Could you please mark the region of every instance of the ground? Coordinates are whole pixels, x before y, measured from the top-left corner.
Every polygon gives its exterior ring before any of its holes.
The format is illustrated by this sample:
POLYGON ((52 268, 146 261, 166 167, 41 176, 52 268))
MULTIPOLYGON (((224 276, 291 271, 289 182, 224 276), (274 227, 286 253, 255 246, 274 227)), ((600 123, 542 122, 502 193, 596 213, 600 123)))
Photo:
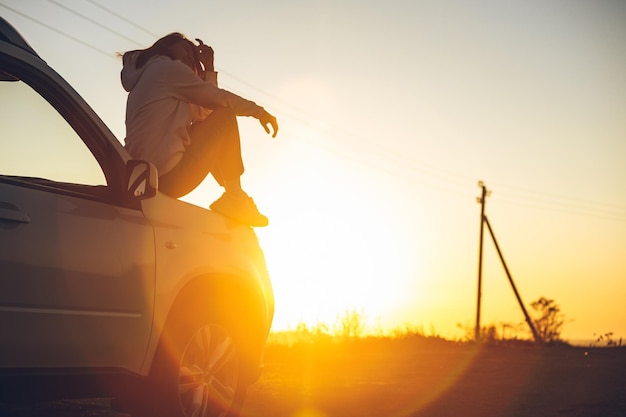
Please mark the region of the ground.
MULTIPOLYGON (((626 348, 586 348, 566 346, 539 347, 524 343, 489 345, 456 343, 440 340, 402 340, 382 339, 336 343, 331 341, 313 344, 304 343, 289 347, 275 345, 268 347, 265 371, 261 379, 249 389, 244 415, 258 417, 446 417, 450 416, 479 417, 555 416, 564 417, 609 417, 626 416, 626 348)), ((0 406, 0 415, 11 417, 118 417, 123 415, 110 410, 108 399, 88 399, 16 406, 0 406)))

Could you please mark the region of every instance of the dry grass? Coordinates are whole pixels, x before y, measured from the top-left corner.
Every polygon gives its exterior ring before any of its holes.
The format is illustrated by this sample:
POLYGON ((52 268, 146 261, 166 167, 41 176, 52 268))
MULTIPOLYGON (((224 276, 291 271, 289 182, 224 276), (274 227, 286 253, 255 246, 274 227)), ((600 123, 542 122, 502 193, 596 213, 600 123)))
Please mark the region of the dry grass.
POLYGON ((599 349, 579 348, 566 345, 540 346, 525 342, 482 344, 453 342, 434 337, 409 335, 401 338, 368 338, 354 339, 328 338, 312 342, 299 342, 288 345, 273 344, 268 347, 265 372, 260 381, 250 388, 245 414, 249 416, 295 417, 458 416, 502 417, 513 416, 623 416, 626 406, 626 348, 599 349))

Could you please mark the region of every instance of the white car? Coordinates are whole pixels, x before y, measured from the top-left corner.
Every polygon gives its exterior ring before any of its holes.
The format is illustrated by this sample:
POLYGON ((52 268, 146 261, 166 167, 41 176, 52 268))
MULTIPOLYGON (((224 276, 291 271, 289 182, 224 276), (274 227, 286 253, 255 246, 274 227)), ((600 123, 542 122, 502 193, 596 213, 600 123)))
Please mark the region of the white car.
POLYGON ((23 398, 116 397, 136 415, 165 416, 222 416, 239 409, 248 385, 258 379, 274 309, 273 294, 262 251, 253 230, 213 212, 158 193, 156 168, 145 161, 133 160, 102 121, 64 79, 51 69, 7 21, 0 18, 0 263, 0 402, 23 398))

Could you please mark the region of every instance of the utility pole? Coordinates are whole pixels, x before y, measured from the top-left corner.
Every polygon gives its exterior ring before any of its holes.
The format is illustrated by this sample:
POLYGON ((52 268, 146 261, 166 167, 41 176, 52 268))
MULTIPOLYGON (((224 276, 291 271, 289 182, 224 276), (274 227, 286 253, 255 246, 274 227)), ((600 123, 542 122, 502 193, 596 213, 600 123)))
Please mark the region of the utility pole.
POLYGON ((486 197, 492 192, 487 190, 483 181, 479 181, 478 185, 482 190, 481 197, 477 197, 477 202, 481 204, 480 230, 479 245, 478 280, 477 303, 475 334, 475 340, 479 341, 480 337, 481 303, 482 285, 483 244, 484 236, 484 225, 486 224, 489 232, 498 254, 502 265, 527 323, 536 342, 542 342, 542 338, 538 333, 523 303, 509 270, 499 246, 492 228, 485 213, 486 197))
POLYGON ((478 272, 477 302, 475 329, 475 339, 477 342, 480 338, 481 306, 482 286, 482 271, 483 249, 484 226, 486 197, 488 193, 485 185, 483 181, 479 181, 478 185, 482 190, 481 197, 477 197, 477 202, 481 204, 480 223, 479 249, 478 272))

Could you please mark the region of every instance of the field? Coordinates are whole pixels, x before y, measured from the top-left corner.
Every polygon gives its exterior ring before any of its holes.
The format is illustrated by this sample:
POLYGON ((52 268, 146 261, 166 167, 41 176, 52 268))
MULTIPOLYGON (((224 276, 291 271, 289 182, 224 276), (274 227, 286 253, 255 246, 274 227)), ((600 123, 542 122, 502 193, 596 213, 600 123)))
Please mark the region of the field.
MULTIPOLYGON (((244 415, 252 417, 446 417, 450 416, 477 417, 549 416, 570 417, 609 417, 626 416, 626 348, 586 348, 566 346, 539 347, 523 343, 477 345, 425 338, 404 338, 400 339, 362 339, 340 343, 330 340, 314 344, 300 343, 292 346, 270 345, 267 352, 265 372, 261 379, 249 389, 244 415)), ((26 406, 0 406, 0 414, 7 417, 119 417, 123 415, 110 410, 106 398, 76 401, 64 401, 26 406)))
POLYGON ((288 349, 275 346, 268 350, 265 376, 249 390, 246 415, 256 416, 291 417, 409 416, 413 417, 458 416, 470 417, 539 416, 626 416, 626 348, 588 349, 565 346, 537 347, 529 344, 489 345, 473 345, 434 339, 366 340, 326 346, 304 345, 288 349))

